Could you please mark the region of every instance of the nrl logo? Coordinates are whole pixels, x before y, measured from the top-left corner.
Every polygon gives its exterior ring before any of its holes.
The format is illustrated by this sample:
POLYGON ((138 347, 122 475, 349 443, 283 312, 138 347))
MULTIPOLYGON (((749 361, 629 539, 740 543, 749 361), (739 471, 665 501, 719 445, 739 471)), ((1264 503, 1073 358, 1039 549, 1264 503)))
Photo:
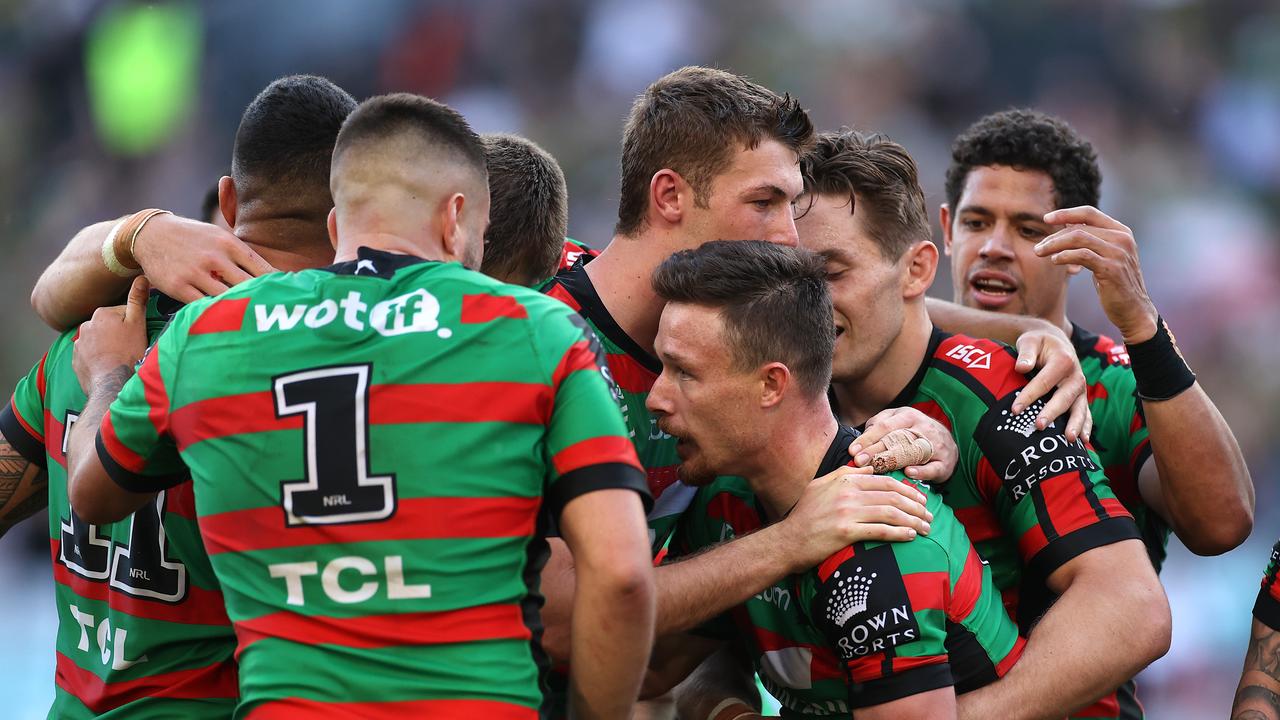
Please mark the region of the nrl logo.
POLYGON ((842 576, 838 569, 832 577, 839 580, 835 589, 828 601, 827 616, 841 628, 853 617, 866 611, 870 587, 877 574, 873 572, 866 576, 862 575, 862 567, 857 567, 853 575, 842 576))
POLYGON ((1042 398, 1026 408, 1018 415, 1011 415, 1008 409, 1002 410, 1001 415, 1005 417, 996 427, 996 431, 1007 431, 1014 432, 1027 439, 1037 430, 1035 422, 1044 405, 1042 398))

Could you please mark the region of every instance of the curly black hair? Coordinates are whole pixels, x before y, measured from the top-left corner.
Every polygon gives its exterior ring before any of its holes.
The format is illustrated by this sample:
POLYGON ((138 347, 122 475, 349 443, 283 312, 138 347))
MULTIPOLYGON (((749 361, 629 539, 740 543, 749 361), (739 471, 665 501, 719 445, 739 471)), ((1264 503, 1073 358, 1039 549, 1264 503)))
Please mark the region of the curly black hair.
POLYGON ((949 206, 956 211, 968 174, 976 167, 1003 165, 1022 170, 1038 170, 1047 173, 1052 180, 1057 209, 1088 205, 1098 206, 1100 194, 1101 174, 1093 146, 1064 121, 1041 112, 1027 109, 1013 109, 987 115, 966 129, 953 143, 951 164, 947 171, 945 191, 949 206))

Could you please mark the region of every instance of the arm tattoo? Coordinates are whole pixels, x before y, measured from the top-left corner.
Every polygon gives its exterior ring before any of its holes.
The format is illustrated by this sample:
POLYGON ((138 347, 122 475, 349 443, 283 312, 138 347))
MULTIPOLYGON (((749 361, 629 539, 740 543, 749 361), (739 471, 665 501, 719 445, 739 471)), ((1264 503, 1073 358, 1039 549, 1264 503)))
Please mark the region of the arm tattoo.
POLYGON ((1255 629, 1246 655, 1244 675, 1234 700, 1232 720, 1280 720, 1280 694, 1258 683, 1260 682, 1280 688, 1280 633, 1255 621, 1255 629))
POLYGON ((47 475, 42 468, 29 462, 14 449, 9 443, 0 438, 0 536, 4 535, 13 525, 35 513, 47 505, 47 475))

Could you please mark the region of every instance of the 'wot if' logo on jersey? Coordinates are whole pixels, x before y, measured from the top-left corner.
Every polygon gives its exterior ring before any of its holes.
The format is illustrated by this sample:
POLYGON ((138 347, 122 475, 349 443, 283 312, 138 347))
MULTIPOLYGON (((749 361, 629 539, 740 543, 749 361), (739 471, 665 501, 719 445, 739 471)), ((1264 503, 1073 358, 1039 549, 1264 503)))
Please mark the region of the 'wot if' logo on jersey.
POLYGON ((311 329, 325 327, 341 319, 342 324, 356 331, 364 331, 368 326, 384 336, 394 336, 412 333, 434 332, 440 338, 450 338, 453 330, 439 326, 440 304, 437 298, 422 288, 402 295, 375 303, 372 308, 365 302, 361 293, 352 291, 340 300, 326 299, 315 305, 297 304, 291 305, 254 305, 257 332, 289 331, 301 324, 311 329))

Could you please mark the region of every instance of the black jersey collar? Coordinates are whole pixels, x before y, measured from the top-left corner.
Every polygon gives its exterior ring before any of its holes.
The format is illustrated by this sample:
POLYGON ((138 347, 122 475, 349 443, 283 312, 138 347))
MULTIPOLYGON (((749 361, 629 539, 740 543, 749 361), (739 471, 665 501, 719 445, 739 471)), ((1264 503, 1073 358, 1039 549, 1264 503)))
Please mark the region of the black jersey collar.
POLYGON ((571 268, 559 274, 556 279, 574 299, 580 307, 580 314, 592 322, 600 332, 638 363, 655 374, 661 373, 662 367, 660 360, 642 348, 620 327, 604 305, 584 267, 594 257, 584 254, 571 268))
POLYGON ((320 269, 337 274, 346 275, 372 276, 389 279, 400 269, 421 263, 438 262, 412 255, 388 252, 362 246, 357 249, 357 260, 333 264, 320 269))
MULTIPOLYGON (((909 406, 915 397, 941 343, 952 335, 933 326, 927 348, 921 363, 916 372, 908 383, 886 407, 893 408, 909 406)), ((837 396, 833 390, 829 390, 828 396, 833 411, 837 418, 841 417, 837 396)), ((865 430, 865 423, 854 430, 859 434, 865 430)))
POLYGON ((852 459, 848 453, 848 449, 859 434, 856 430, 843 424, 839 424, 836 432, 815 474, 815 478, 821 477, 841 467, 848 465, 852 459))
POLYGON ((1084 329, 1074 323, 1071 323, 1070 341, 1075 349, 1078 357, 1084 357, 1089 355, 1096 354, 1096 349, 1100 336, 1084 329))

